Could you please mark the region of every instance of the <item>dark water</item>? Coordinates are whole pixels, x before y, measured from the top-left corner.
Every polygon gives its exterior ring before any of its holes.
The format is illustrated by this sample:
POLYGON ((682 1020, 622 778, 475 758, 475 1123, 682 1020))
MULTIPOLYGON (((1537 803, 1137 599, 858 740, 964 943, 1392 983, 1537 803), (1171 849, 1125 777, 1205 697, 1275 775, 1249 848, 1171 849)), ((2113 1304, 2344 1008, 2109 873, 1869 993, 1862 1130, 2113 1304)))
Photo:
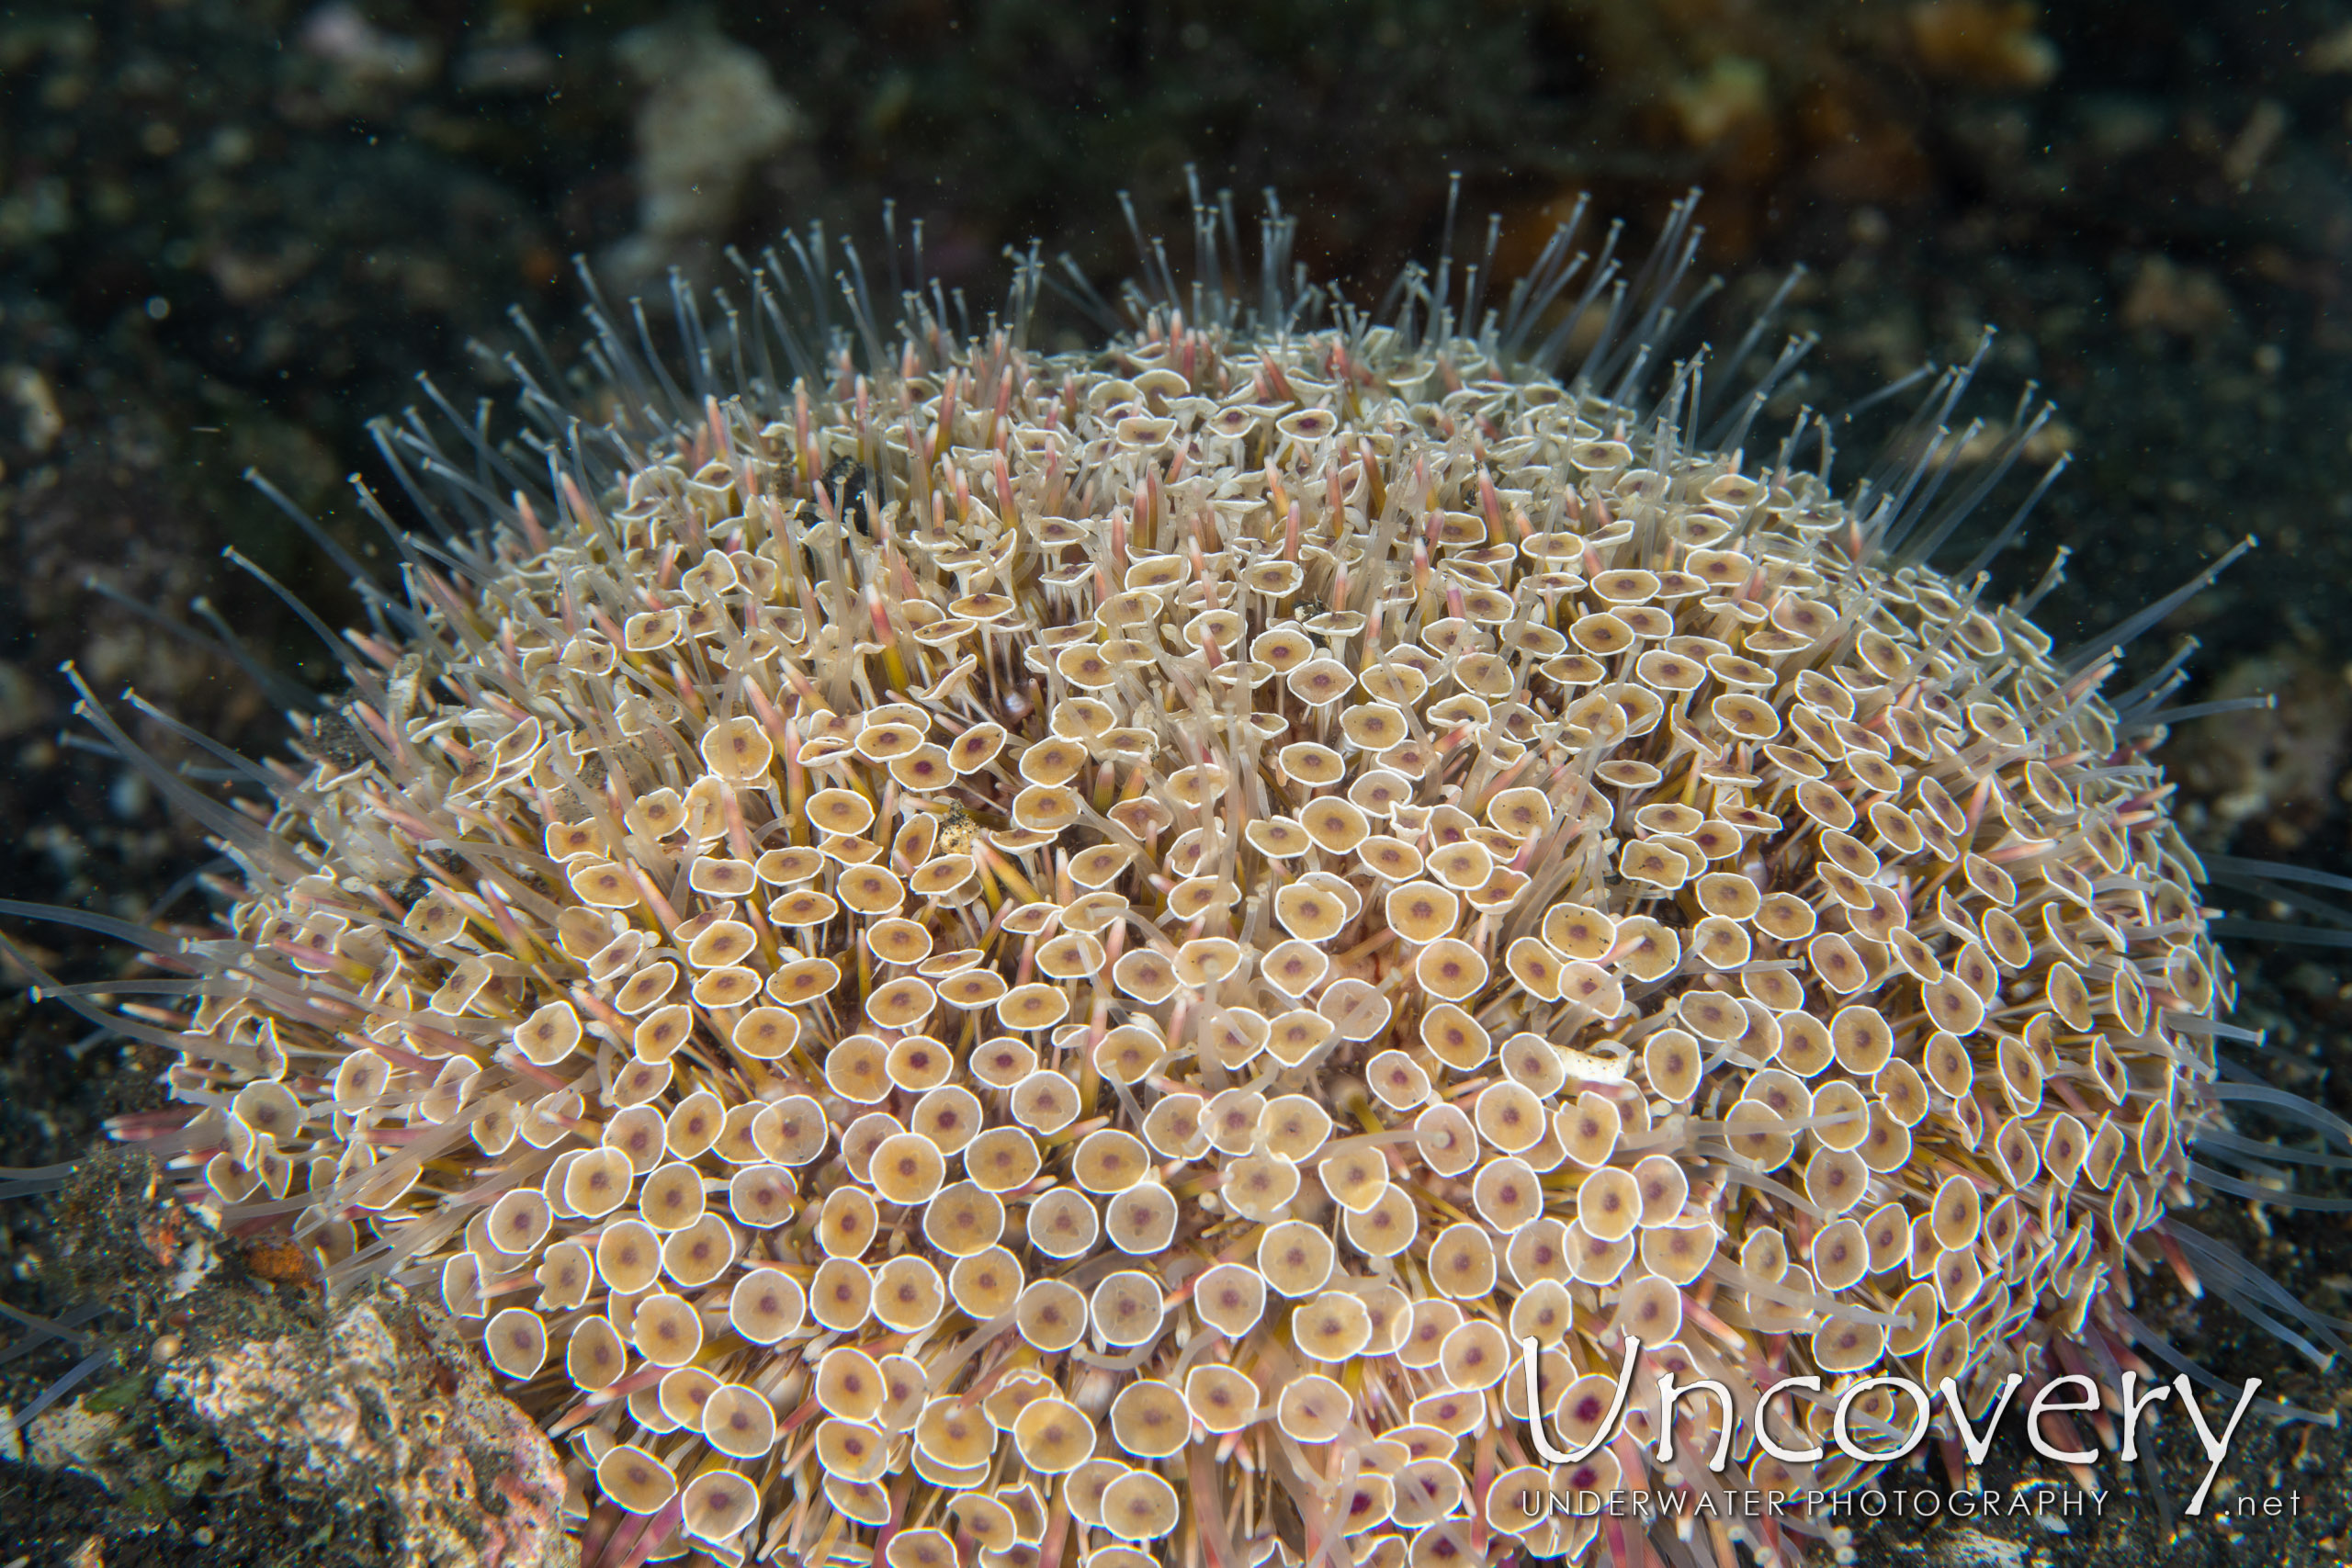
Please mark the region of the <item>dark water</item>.
MULTIPOLYGON (((306 6, 180 1, 0 9, 0 893, 138 915, 207 856, 198 834, 107 761, 58 740, 73 695, 55 666, 72 658, 107 696, 128 684, 258 755, 277 722, 232 662, 176 639, 85 581, 176 615, 203 594, 273 666, 322 679, 320 650, 269 592, 219 559, 233 545, 341 620, 350 601, 286 521, 239 477, 255 465, 354 547, 365 540, 344 476, 381 477, 365 422, 420 400, 420 369, 469 408, 472 341, 512 348, 511 302, 565 334, 577 314, 570 256, 658 292, 663 267, 727 283, 725 251, 814 218, 877 247, 881 202, 924 220, 927 265, 984 303, 1002 288, 1002 250, 1036 237, 1105 278, 1134 265, 1114 193, 1127 187, 1152 228, 1181 226, 1188 163, 1250 215, 1276 185, 1312 270, 1370 299, 1403 259, 1436 249, 1452 172, 1464 175, 1462 244, 1498 211, 1502 264, 1524 263, 1579 193, 1645 236, 1686 187, 1705 186, 1706 265, 1726 279, 1713 321, 1735 323, 1793 263, 1809 268, 1792 324, 1821 334, 1804 399, 1833 409, 1928 358, 1962 357, 1989 321, 1986 408, 2007 408, 2030 380, 2059 400, 2075 464, 1999 581, 2030 582, 2062 541, 2076 553, 2041 616, 2065 641, 2165 592, 2246 533, 2264 546, 2147 641, 2202 637, 2199 693, 2279 692, 2281 710, 2185 733, 2171 756, 2200 840, 2348 870, 2343 787, 2352 672, 2352 332, 2342 299, 2352 238, 2352 5, 1747 0, 1097 6, 891 0, 867 7, 418 3, 306 6)), ((2007 1526, 2032 1557, 1984 1556, 1953 1530, 1890 1525, 1865 1538, 1865 1558, 1893 1562, 2202 1562, 2252 1550, 2297 1564, 2350 1559, 2338 1437, 2290 1429, 2243 1463, 2278 1466, 2319 1500, 2301 1518, 2168 1539, 2139 1478, 2118 1478, 2109 1519, 2062 1535, 2007 1526)), ((0 1158, 28 1165, 77 1154, 105 1110, 145 1101, 154 1064, 129 1060, 13 992, 0 998, 0 1158)), ((2335 1108, 2352 996, 2325 951, 2244 953, 2247 1008, 2335 1108)), ((2298 1293, 2340 1314, 2352 1289, 2352 1236, 2327 1216, 2284 1216, 2240 1239, 2298 1293)), ((2288 1371, 2286 1356, 2215 1309, 2170 1314, 2150 1307, 2230 1376, 2288 1371)), ((8 1299, 54 1307, 29 1276, 43 1221, 21 1201, 0 1213, 21 1262, 8 1299)), ((48 930, 38 955, 82 979, 108 972, 107 953, 48 930)), ((2332 1408, 2335 1379, 2298 1373, 2294 1397, 2332 1408)), ((17 1361, 13 1390, 57 1371, 54 1356, 17 1361)))

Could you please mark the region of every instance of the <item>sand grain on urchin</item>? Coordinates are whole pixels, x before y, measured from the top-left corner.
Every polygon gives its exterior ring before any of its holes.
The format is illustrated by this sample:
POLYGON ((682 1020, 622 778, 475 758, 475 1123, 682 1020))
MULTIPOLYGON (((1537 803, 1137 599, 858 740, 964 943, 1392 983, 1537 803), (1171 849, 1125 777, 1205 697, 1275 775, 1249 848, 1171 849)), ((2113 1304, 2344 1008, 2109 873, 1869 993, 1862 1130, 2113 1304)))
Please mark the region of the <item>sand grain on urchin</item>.
MULTIPOLYGON (((411 565, 413 646, 374 638, 347 744, 284 794, 173 1084, 205 1111, 203 1178, 232 1220, 296 1207, 343 1277, 433 1278, 524 1404, 566 1440, 592 1539, 692 1540, 721 1557, 881 1555, 895 1568, 947 1568, 966 1540, 989 1568, 1321 1561, 1421 1565, 1590 1551, 1601 1521, 1522 1514, 1527 1492, 1645 1484, 1631 1442, 1555 1470, 1532 1461, 1521 1341, 1571 1441, 1607 1411, 1623 1336, 1643 1339, 1632 1430, 1662 1372, 1720 1381, 1742 1402, 1789 1372, 1825 1378, 1770 1416, 1784 1444, 1823 1438, 1841 1391, 1882 1369, 1982 1388, 2101 1323, 2106 1285, 2188 1172, 2183 1136, 2211 1115, 2210 1034, 2228 987, 2155 768, 2039 629, 1924 567, 1870 559, 1888 512, 1857 510, 1812 474, 1699 446, 1679 429, 1685 378, 1651 418, 1439 331, 1197 329, 1165 309, 1101 354, 1033 354, 1000 331, 960 344, 933 321, 900 347, 659 427, 602 491, 558 458, 560 512, 411 565)), ((1696 1400, 1651 1484, 1837 1491, 1868 1472, 1744 1450, 1724 1473, 1704 1469, 1722 1411, 1696 1400)), ((1820 1528, 1793 1517, 1723 1524, 1770 1562, 1820 1528)), ((1911 1424, 1884 1387, 1856 1404, 1861 1427, 1911 1424)), ((607 368, 651 400, 625 345, 607 368)))

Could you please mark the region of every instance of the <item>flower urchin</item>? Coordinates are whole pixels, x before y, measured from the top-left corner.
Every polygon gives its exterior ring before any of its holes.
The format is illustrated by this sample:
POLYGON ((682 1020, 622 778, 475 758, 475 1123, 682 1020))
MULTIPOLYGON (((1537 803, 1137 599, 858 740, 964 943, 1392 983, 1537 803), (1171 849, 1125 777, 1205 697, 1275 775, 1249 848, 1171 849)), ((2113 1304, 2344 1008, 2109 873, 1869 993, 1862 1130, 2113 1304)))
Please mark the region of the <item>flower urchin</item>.
MULTIPOLYGON (((407 603, 374 594, 378 635, 350 637, 355 698, 308 729, 308 774, 277 778, 267 828, 194 797, 245 873, 228 936, 188 945, 202 1005, 168 1032, 192 1164, 231 1225, 291 1213, 340 1280, 434 1280, 524 1405, 570 1445, 584 1531, 605 1553, 953 1567, 1459 1563, 1625 1551, 1620 1521, 1530 1509, 1534 1494, 1635 1486, 1838 1492, 1876 1467, 1774 1455, 1827 1437, 1842 1393, 1880 1371, 1985 1392, 2008 1375, 2137 1364, 2116 1283, 2153 1247, 2174 1257, 2191 1136, 2219 1120, 2212 1042, 2229 988, 2145 734, 2098 694, 2130 628, 2068 660, 2022 615, 1923 563, 2024 447, 2021 425, 1939 506, 1965 442, 1941 429, 1967 375, 1947 375, 1874 486, 1840 500, 1808 423, 1768 462, 1740 449, 1774 382, 1714 418, 1697 361, 1656 363, 1694 238, 1687 208, 1630 287, 1600 265, 1570 310, 1566 237, 1475 336, 1456 331, 1445 266, 1380 320, 1294 294, 1276 220, 1257 310, 1226 293, 1215 217, 1186 310, 1161 261, 1125 333, 1092 354, 1026 349, 1034 256, 1003 321, 961 333, 919 292, 887 345, 856 276, 850 332, 791 325, 775 257, 718 339, 680 294, 690 389, 594 313, 611 423, 585 428, 520 364, 526 436, 450 459, 418 425, 385 445, 437 536, 405 536, 407 603), (1626 1433, 1573 1466, 1545 1466, 1523 1425, 1532 1386, 1564 1441, 1591 1434, 1636 1336, 1626 1433), (1728 1414, 1705 1398, 1656 1418, 1663 1374, 1724 1386, 1740 1436, 1727 1467, 1706 1466, 1728 1414), (1759 1416, 1758 1390, 1804 1372, 1821 1382, 1759 1416)), ((1724 1513, 1712 1545, 1787 1562, 1818 1522, 1724 1513)), ((1923 1416, 1886 1386, 1852 1404, 1857 1429, 1904 1432, 1923 1416)))

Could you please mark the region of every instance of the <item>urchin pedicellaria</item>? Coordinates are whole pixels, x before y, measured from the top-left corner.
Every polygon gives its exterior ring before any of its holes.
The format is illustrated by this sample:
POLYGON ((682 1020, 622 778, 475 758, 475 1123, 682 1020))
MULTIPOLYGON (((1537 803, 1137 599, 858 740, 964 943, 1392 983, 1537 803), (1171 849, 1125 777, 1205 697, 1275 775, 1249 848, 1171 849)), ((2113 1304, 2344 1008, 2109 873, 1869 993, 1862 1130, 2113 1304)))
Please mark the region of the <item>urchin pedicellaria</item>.
MULTIPOLYGON (((1850 1457, 1792 1464, 1755 1442, 1757 1391, 1795 1373, 1822 1380, 1764 1414, 1781 1449, 1825 1440, 1841 1392, 1882 1371, 1976 1390, 2048 1368, 2052 1340, 2128 1358, 2113 1292, 2188 1179, 2184 1140, 2217 1114, 2210 1032, 2229 991, 2158 771, 2098 690, 2109 660, 2065 660, 2023 615, 1884 547, 1925 515, 1958 445, 1931 443, 1901 491, 1844 500, 1781 444, 1705 445, 1691 366, 1640 375, 1650 320, 1565 383, 1443 323, 1262 324, 1159 304, 1099 352, 1031 352, 1012 324, 958 335, 913 295, 903 341, 834 350, 785 390, 703 339, 694 391, 608 334, 618 433, 561 446, 535 488, 469 456, 438 464, 467 528, 411 550, 408 607, 355 647, 357 687, 262 827, 227 823, 246 886, 177 1047, 209 1198, 232 1224, 293 1211, 336 1279, 435 1280, 520 1403, 569 1445, 582 1531, 601 1549, 930 1568, 1434 1564, 1604 1556, 1623 1523, 1527 1511, 1532 1494, 1619 1487, 1841 1489, 1871 1473, 1850 1457), (1631 1333, 1643 1342, 1624 1435, 1571 1468, 1531 1449, 1522 1341, 1559 1435, 1590 1433, 1631 1333), (1732 1463, 1710 1471, 1722 1408, 1682 1401, 1669 1464, 1654 1457, 1658 1377, 1720 1382, 1740 1405, 1732 1463)), ((1789 1562, 1819 1525, 1725 1516, 1712 1548, 1789 1562)), ((1859 1427, 1903 1431, 1914 1414, 1885 1387, 1855 1404, 1859 1427)))

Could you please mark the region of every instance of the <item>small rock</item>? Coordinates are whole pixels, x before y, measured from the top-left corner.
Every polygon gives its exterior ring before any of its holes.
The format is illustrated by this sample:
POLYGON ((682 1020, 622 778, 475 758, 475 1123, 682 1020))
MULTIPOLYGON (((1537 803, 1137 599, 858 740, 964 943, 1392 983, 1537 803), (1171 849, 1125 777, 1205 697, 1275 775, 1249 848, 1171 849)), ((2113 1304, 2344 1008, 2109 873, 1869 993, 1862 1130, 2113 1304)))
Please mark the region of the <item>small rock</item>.
POLYGON ((639 231, 615 259, 625 271, 650 271, 685 242, 722 234, 733 217, 750 171, 801 138, 808 127, 799 108, 779 89, 763 56, 706 27, 660 26, 637 29, 621 39, 620 56, 649 90, 637 114, 637 178, 639 190, 639 231))
POLYGON ((124 1424, 119 1414, 87 1409, 85 1400, 77 1397, 41 1415, 28 1426, 30 1462, 44 1469, 72 1468, 85 1472, 103 1483, 112 1484, 112 1473, 103 1461, 105 1453, 124 1424))
POLYGON ((2161 254, 2144 257, 2120 310, 2120 320, 2133 330, 2150 330, 2183 338, 2202 338, 2228 327, 2234 314, 2230 297, 2219 277, 2201 268, 2183 268, 2161 254))
POLYGON ((578 1551, 562 1529, 563 1472, 553 1447, 539 1427, 496 1391, 471 1345, 435 1312, 413 1305, 405 1292, 390 1287, 339 1311, 322 1336, 288 1336, 233 1344, 176 1363, 159 1379, 158 1393, 190 1408, 247 1473, 297 1495, 322 1495, 353 1514, 370 1514, 388 1548, 386 1562, 416 1568, 571 1568, 578 1551))

